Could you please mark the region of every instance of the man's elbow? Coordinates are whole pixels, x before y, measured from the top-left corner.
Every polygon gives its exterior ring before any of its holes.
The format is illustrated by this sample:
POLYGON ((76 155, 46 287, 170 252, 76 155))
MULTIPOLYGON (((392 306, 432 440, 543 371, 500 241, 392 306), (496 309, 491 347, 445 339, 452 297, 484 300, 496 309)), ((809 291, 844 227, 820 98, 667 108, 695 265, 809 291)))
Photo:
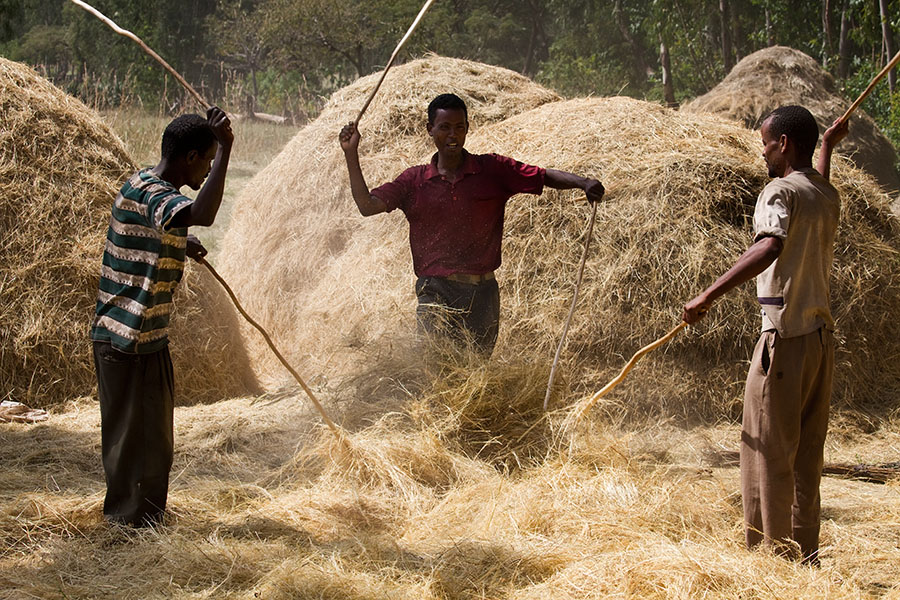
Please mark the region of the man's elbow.
POLYGON ((366 217, 373 216, 379 212, 373 207, 368 205, 358 205, 358 209, 361 216, 366 217))
POLYGON ((784 243, 782 239, 774 236, 770 236, 762 239, 761 241, 764 248, 764 259, 769 263, 774 262, 780 255, 784 247, 784 243))

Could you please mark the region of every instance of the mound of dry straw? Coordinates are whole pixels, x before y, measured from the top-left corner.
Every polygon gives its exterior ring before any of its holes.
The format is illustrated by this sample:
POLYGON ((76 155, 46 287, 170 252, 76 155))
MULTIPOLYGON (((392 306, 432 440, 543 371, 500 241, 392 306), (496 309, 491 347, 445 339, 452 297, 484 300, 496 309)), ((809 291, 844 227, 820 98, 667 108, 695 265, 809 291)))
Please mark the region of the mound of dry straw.
MULTIPOLYGON (((609 188, 608 200, 601 205, 583 284, 580 306, 570 331, 555 406, 563 405, 604 385, 636 350, 679 323, 682 305, 714 280, 750 244, 752 205, 768 179, 760 159, 758 134, 719 116, 669 111, 653 104, 622 98, 555 101, 491 125, 473 126, 467 147, 474 152, 496 151, 534 164, 600 177, 609 188)), ((362 348, 373 355, 386 350, 398 333, 411 331, 414 300, 404 222, 395 215, 364 219, 356 215, 346 185, 343 162, 334 140, 337 122, 321 131, 318 121, 290 145, 278 162, 301 161, 320 147, 306 146, 305 135, 315 133, 324 139, 332 188, 324 187, 320 170, 290 172, 291 183, 275 182, 286 203, 307 189, 321 191, 313 201, 326 207, 316 211, 301 203, 290 214, 258 223, 254 240, 271 238, 302 258, 275 260, 261 273, 246 271, 244 286, 252 286, 289 345, 324 362, 328 377, 363 371, 361 364, 341 364, 337 358, 362 348), (316 257, 318 281, 298 280, 309 253, 316 257), (341 242, 323 251, 321 237, 342 231, 341 242)), ((842 406, 878 407, 900 390, 900 324, 893 317, 900 305, 898 228, 875 181, 845 162, 836 158, 833 177, 845 200, 832 284, 840 341, 836 395, 842 406)), ((578 193, 547 190, 542 197, 523 196, 512 199, 508 208, 503 267, 499 271, 502 290, 501 338, 495 357, 529 362, 539 369, 549 364, 568 308, 589 211, 578 193)), ((617 413, 655 413, 712 418, 737 415, 747 361, 759 327, 759 309, 751 286, 722 300, 705 323, 680 335, 667 347, 649 356, 606 404, 617 413)), ((372 187, 400 171, 396 153, 372 152, 372 142, 364 138, 365 170, 372 187)), ((391 377, 393 373, 372 371, 372 377, 391 377)), ((378 141, 375 150, 384 150, 386 142, 378 141)))
MULTIPOLYGON (((809 109, 816 118, 822 131, 845 112, 853 100, 846 98, 837 90, 834 79, 812 58, 801 52, 784 46, 774 46, 756 52, 746 57, 736 65, 723 81, 706 94, 686 104, 681 110, 688 112, 713 112, 741 121, 750 128, 758 128, 765 117, 778 106, 798 103, 809 109)), ((841 153, 851 156, 856 165, 873 175, 884 188, 892 192, 900 190, 900 177, 896 171, 897 153, 890 141, 882 134, 873 120, 863 110, 857 110, 851 118, 850 132, 840 148, 841 153)))
MULTIPOLYGON (((636 350, 679 324, 683 304, 715 280, 751 242, 752 211, 757 196, 768 180, 759 153, 759 134, 717 116, 677 112, 637 100, 614 98, 573 100, 549 104, 488 127, 473 136, 469 149, 512 154, 523 161, 600 177, 610 192, 600 208, 586 268, 579 309, 569 332, 566 369, 574 393, 596 390, 612 378, 636 350)), ((899 310, 900 227, 888 209, 889 199, 871 178, 841 158, 834 161, 833 180, 842 195, 842 213, 832 278, 832 299, 839 339, 836 397, 842 406, 890 407, 885 401, 900 391, 900 323, 893 317, 899 310)), ((737 414, 735 403, 741 396, 746 366, 761 321, 752 282, 721 300, 706 320, 676 337, 668 346, 647 356, 609 400, 615 412, 642 411, 704 415, 711 418, 737 414)), ((508 210, 502 275, 505 297, 501 341, 507 352, 530 347, 549 358, 562 327, 582 246, 588 211, 577 194, 548 191, 542 197, 524 196, 513 200, 508 210)))
MULTIPOLYGON (((0 306, 0 394, 33 406, 49 406, 92 391, 95 381, 88 333, 96 299, 98 279, 111 203, 123 179, 136 169, 117 136, 92 111, 21 64, 0 59, 0 306)), ((178 306, 172 334, 180 402, 208 400, 244 393, 255 386, 240 340, 235 312, 213 278, 196 272, 185 280, 184 290, 176 299, 178 306)))
MULTIPOLYGON (((268 167, 259 173, 238 198, 223 246, 220 269, 250 313, 260 321, 291 360, 312 359, 311 371, 319 371, 327 361, 331 369, 340 372, 345 364, 338 347, 363 347, 386 332, 396 332, 402 322, 409 326, 411 292, 414 280, 408 248, 406 223, 400 211, 373 219, 362 219, 351 197, 345 161, 337 137, 342 126, 355 118, 380 74, 372 74, 335 93, 316 120, 301 130, 268 167), (377 307, 368 303, 377 297, 377 307)), ((360 124, 362 165, 371 187, 394 178, 406 167, 428 160, 433 150, 425 131, 427 105, 436 94, 453 92, 467 100, 472 126, 477 128, 559 98, 556 94, 509 70, 468 61, 432 56, 393 68, 360 124)), ((262 362, 260 369, 281 376, 282 372, 254 331, 246 336, 255 347, 252 354, 262 362)))

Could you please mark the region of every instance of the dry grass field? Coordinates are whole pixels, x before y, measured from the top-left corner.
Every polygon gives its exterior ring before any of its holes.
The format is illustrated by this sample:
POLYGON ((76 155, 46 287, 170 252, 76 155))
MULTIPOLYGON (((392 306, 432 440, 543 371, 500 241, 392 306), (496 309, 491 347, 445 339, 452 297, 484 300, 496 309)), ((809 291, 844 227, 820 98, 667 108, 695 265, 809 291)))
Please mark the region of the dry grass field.
MULTIPOLYGON (((739 403, 745 345, 754 341, 756 308, 737 291, 706 329, 690 330, 639 366, 574 428, 563 427, 571 404, 600 386, 672 316, 665 308, 709 276, 704 260, 686 261, 676 285, 664 290, 663 267, 674 255, 644 255, 657 269, 633 261, 643 247, 664 245, 680 232, 660 226, 650 207, 702 212, 707 234, 695 256, 724 260, 742 249, 741 204, 687 192, 705 170, 721 192, 747 196, 761 178, 750 133, 718 118, 673 116, 668 110, 627 99, 567 100, 483 65, 434 58, 408 66, 406 88, 400 67, 367 117, 363 164, 380 175, 418 157, 420 139, 400 162, 385 141, 401 132, 403 143, 415 139, 420 96, 455 68, 472 76, 483 120, 471 147, 491 147, 574 170, 600 167, 616 192, 603 207, 583 299, 549 414, 541 411, 556 332, 564 315, 586 213, 563 195, 520 203, 510 210, 501 341, 490 361, 435 360, 411 345, 408 251, 396 220, 362 223, 347 207, 334 127, 365 92, 365 80, 338 93, 322 119, 301 130, 269 124, 238 122, 224 211, 215 227, 197 233, 212 250, 212 264, 230 263, 228 277, 252 292, 268 255, 278 257, 254 309, 270 311, 271 328, 346 437, 337 441, 287 374, 271 363, 251 330, 242 332, 269 392, 175 407, 175 453, 167 519, 159 528, 133 530, 104 522, 99 410, 94 393, 44 398, 51 419, 40 424, 0 424, 0 600, 135 599, 519 600, 580 599, 900 599, 900 478, 884 484, 831 477, 823 478, 822 566, 806 567, 743 545, 738 471, 739 403), (659 143, 646 147, 614 146, 650 126, 659 143), (287 232, 262 247, 240 230, 287 232), (705 127, 711 151, 698 157, 696 132, 705 127), (620 160, 625 149, 657 166, 640 170, 637 159, 620 160), (308 282, 307 271, 342 283, 308 282), (724 224, 713 217, 732 210, 724 224)), ((894 385, 897 340, 893 340, 897 230, 871 180, 840 160, 835 172, 855 224, 842 230, 838 292, 866 313, 844 327, 843 392, 836 402, 826 447, 826 463, 883 464, 900 461, 900 413, 894 385)), ((166 117, 125 110, 101 115, 137 164, 152 164, 166 117)), ((204 306, 214 321, 225 311, 204 306)), ((200 303, 189 295, 178 310, 200 303)))

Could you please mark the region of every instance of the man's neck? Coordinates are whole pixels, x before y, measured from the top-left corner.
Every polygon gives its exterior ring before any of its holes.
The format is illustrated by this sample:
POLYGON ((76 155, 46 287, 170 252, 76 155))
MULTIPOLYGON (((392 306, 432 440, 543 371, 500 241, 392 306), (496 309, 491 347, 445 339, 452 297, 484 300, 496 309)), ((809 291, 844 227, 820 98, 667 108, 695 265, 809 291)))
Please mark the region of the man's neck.
POLYGON ((806 169, 812 169, 812 164, 811 160, 804 162, 790 163, 785 167, 785 171, 782 177, 785 177, 796 171, 800 171, 806 169))
POLYGON ((444 175, 457 173, 461 170, 465 160, 465 152, 464 150, 459 153, 448 156, 443 155, 440 153, 438 154, 437 167, 439 172, 444 175))
POLYGON ((154 167, 150 169, 152 173, 161 179, 171 184, 178 190, 186 184, 178 169, 164 158, 154 167))

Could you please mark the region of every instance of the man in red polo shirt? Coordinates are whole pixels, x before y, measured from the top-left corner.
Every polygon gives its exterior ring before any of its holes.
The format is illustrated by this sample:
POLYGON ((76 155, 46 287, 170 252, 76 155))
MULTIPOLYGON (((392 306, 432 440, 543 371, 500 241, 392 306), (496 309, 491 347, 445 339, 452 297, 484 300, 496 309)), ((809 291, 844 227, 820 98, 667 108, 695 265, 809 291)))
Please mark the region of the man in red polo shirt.
POLYGON ((427 130, 437 150, 430 163, 409 168, 392 181, 370 191, 361 170, 358 153, 360 134, 353 122, 341 129, 339 138, 347 163, 353 197, 361 214, 369 216, 400 208, 407 218, 418 300, 417 319, 420 329, 430 333, 439 331, 455 340, 473 343, 477 350, 489 355, 497 339, 499 320, 499 289, 493 273, 501 264, 501 241, 506 201, 517 193, 541 194, 544 185, 557 189, 582 188, 591 203, 602 199, 604 188, 599 181, 556 170, 527 165, 510 158, 494 154, 472 155, 463 148, 469 125, 465 102, 454 94, 440 94, 429 104, 427 130))

